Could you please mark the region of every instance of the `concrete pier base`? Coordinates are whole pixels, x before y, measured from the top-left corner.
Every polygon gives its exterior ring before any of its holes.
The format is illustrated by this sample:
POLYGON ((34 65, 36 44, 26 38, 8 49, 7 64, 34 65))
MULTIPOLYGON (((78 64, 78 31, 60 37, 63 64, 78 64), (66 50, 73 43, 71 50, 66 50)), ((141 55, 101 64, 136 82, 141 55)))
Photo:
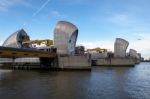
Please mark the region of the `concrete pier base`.
POLYGON ((95 65, 98 66, 134 66, 135 65, 135 61, 131 58, 108 58, 106 59, 98 59, 95 61, 95 65))
POLYGON ((58 57, 58 67, 62 69, 71 69, 86 70, 91 70, 91 62, 87 57, 83 56, 67 56, 63 57, 58 57))

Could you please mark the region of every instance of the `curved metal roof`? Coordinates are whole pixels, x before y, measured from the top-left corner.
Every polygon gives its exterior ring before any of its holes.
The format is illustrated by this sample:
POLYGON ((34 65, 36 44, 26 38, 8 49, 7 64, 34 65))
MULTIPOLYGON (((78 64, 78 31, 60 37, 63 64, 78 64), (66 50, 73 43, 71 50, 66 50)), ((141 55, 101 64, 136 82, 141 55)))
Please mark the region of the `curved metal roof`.
POLYGON ((116 38, 116 42, 114 43, 123 43, 129 45, 129 42, 121 38, 116 38))
POLYGON ((131 57, 139 59, 140 57, 135 49, 130 49, 129 52, 129 54, 131 57))
POLYGON ((58 33, 62 32, 67 34, 69 37, 75 32, 76 32, 78 36, 78 28, 73 24, 69 22, 65 21, 59 21, 56 26, 54 32, 54 33, 58 33))
POLYGON ((77 39, 78 33, 78 28, 73 24, 69 22, 65 21, 59 21, 56 26, 54 30, 54 46, 57 48, 57 52, 63 54, 67 54, 72 53, 74 52, 77 39))
POLYGON ((22 41, 25 40, 29 40, 29 37, 26 32, 22 29, 20 30, 19 30, 12 34, 4 41, 3 46, 5 47, 9 47, 20 48, 24 47, 22 45, 22 41))
POLYGON ((114 56, 117 57, 125 57, 126 55, 126 51, 128 47, 129 43, 129 42, 121 38, 116 38, 116 40, 114 46, 114 56))

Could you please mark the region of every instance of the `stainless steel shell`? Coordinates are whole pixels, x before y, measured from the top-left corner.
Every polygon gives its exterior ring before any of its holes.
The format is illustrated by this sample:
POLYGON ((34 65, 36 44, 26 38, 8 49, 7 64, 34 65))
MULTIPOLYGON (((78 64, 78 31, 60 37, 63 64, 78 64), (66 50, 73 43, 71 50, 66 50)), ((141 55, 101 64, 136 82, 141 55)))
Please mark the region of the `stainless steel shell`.
POLYGON ((129 44, 129 42, 121 38, 116 38, 116 40, 114 46, 114 57, 122 57, 122 58, 126 57, 126 51, 129 44))
POLYGON ((29 40, 29 37, 26 32, 22 29, 20 30, 19 30, 12 34, 4 41, 3 46, 8 47, 19 48, 26 47, 28 46, 23 46, 22 43, 23 40, 29 40))
POLYGON ((57 52, 60 54, 74 54, 75 50, 75 47, 78 34, 78 28, 73 24, 69 22, 64 21, 60 21, 56 26, 54 32, 54 45, 57 49, 57 52))

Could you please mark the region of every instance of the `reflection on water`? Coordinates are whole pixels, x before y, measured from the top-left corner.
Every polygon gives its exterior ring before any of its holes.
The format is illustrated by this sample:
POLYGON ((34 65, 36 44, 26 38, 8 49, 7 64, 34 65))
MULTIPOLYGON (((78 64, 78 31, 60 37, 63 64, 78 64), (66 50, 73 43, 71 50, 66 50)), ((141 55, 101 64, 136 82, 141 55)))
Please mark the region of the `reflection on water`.
POLYGON ((112 98, 117 99, 126 99, 130 98, 137 99, 137 98, 141 99, 150 98, 150 63, 142 63, 134 67, 93 67, 92 71, 40 71, 18 71, 4 70, 0 70, 0 99, 108 99, 112 98))

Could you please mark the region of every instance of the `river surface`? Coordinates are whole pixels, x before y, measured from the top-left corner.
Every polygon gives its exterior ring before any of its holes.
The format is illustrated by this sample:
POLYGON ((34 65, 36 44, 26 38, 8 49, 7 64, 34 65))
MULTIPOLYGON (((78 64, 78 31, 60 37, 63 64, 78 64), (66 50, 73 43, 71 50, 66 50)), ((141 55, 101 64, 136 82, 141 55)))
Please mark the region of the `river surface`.
POLYGON ((150 99, 150 63, 146 62, 148 63, 142 63, 133 67, 94 67, 93 66, 92 71, 32 71, 14 70, 16 71, 8 70, 0 70, 0 99, 150 99))

